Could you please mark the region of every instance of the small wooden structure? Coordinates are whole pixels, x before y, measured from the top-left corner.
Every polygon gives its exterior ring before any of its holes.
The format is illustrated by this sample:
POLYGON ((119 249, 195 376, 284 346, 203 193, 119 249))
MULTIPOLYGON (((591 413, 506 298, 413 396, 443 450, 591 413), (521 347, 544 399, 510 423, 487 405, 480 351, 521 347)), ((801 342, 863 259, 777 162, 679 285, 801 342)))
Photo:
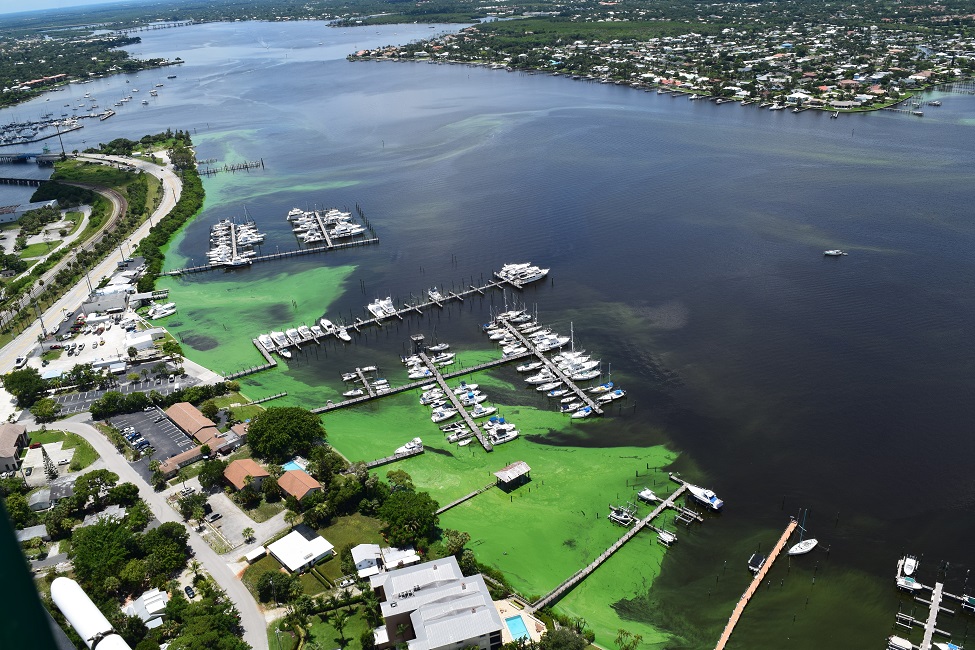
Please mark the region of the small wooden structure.
POLYGON ((531 468, 525 461, 518 461, 509 465, 494 473, 497 478, 497 485, 505 490, 513 489, 529 481, 531 468))

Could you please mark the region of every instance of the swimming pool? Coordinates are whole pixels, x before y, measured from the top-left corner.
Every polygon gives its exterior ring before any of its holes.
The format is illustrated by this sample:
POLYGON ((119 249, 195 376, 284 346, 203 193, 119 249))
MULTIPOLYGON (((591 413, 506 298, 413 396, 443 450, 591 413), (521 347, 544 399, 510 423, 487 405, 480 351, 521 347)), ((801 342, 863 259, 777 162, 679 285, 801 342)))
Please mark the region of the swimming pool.
POLYGON ((292 460, 281 466, 284 471, 300 470, 305 469, 299 465, 299 464, 292 460))
POLYGON ((529 639, 530 636, 524 621, 520 615, 517 615, 504 620, 514 640, 525 639, 529 639))

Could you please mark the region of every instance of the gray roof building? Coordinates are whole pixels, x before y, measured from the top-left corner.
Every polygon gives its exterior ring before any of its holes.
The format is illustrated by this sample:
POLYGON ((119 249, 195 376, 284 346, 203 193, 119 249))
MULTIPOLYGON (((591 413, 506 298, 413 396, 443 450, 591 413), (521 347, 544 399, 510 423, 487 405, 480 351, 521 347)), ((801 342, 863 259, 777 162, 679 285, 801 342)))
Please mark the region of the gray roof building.
POLYGON ((379 649, 393 647, 396 643, 406 642, 410 650, 441 650, 476 647, 488 650, 495 650, 501 647, 502 622, 481 575, 464 577, 455 558, 452 556, 445 558, 372 576, 370 582, 380 600, 385 625, 374 632, 379 649), (404 637, 391 637, 390 633, 396 634, 404 624, 409 628, 404 637))
POLYGON ((45 524, 41 524, 20 530, 15 530, 17 542, 22 542, 39 537, 43 540, 48 541, 49 537, 45 524))

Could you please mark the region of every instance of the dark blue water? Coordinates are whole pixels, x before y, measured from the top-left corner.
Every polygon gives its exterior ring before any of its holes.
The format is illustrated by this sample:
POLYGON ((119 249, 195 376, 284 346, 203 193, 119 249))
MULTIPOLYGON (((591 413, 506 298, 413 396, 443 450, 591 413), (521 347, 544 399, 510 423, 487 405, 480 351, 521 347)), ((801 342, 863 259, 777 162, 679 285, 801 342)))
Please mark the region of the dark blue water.
MULTIPOLYGON (((713 104, 558 78, 441 65, 345 62, 342 57, 354 49, 427 36, 426 26, 333 31, 317 24, 238 24, 203 26, 148 34, 134 53, 186 59, 172 82, 156 71, 79 86, 59 95, 111 95, 137 83, 143 93, 161 79, 167 84, 149 107, 127 106, 116 117, 65 137, 68 148, 172 128, 191 129, 201 157, 231 162, 264 158, 267 171, 207 180, 207 210, 177 252, 187 258, 202 257, 209 223, 247 210, 282 248, 294 244, 282 215, 293 205, 362 205, 383 239, 380 247, 350 251, 339 259, 308 258, 284 263, 298 269, 324 264, 354 263, 367 294, 350 290, 336 310, 357 312, 374 295, 408 296, 436 282, 475 278, 507 261, 530 260, 552 267, 553 283, 528 294, 549 322, 574 323, 577 337, 608 360, 630 390, 635 411, 620 419, 617 437, 599 444, 668 443, 683 452, 678 465, 715 489, 729 503, 725 517, 682 540, 681 552, 668 554, 659 583, 646 600, 619 604, 629 615, 676 632, 688 647, 709 647, 747 581, 739 575, 748 553, 775 540, 789 513, 810 507, 810 527, 830 551, 773 576, 785 582, 753 605, 735 639, 738 648, 860 648, 881 646, 899 605, 891 583, 896 559, 905 551, 925 554, 923 580, 932 582, 940 561, 950 561, 947 577, 955 593, 961 593, 975 535, 972 422, 975 349, 972 344, 975 229, 970 212, 975 198, 975 96, 937 93, 944 106, 927 108, 923 118, 891 113, 840 117, 713 104), (850 255, 824 259, 822 250, 839 247, 850 255)), ((193 280, 218 285, 241 278, 212 275, 193 280)), ((257 278, 280 272, 269 264, 247 270, 257 278)))

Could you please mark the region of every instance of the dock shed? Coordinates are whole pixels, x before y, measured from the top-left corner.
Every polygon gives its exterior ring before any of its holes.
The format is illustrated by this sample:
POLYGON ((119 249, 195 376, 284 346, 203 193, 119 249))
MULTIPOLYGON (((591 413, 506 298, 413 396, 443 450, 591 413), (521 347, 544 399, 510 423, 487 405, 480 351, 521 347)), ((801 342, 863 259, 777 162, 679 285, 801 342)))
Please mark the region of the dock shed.
POLYGON ((497 485, 503 489, 512 489, 529 481, 531 468, 525 461, 518 461, 509 465, 494 473, 497 478, 497 485))

